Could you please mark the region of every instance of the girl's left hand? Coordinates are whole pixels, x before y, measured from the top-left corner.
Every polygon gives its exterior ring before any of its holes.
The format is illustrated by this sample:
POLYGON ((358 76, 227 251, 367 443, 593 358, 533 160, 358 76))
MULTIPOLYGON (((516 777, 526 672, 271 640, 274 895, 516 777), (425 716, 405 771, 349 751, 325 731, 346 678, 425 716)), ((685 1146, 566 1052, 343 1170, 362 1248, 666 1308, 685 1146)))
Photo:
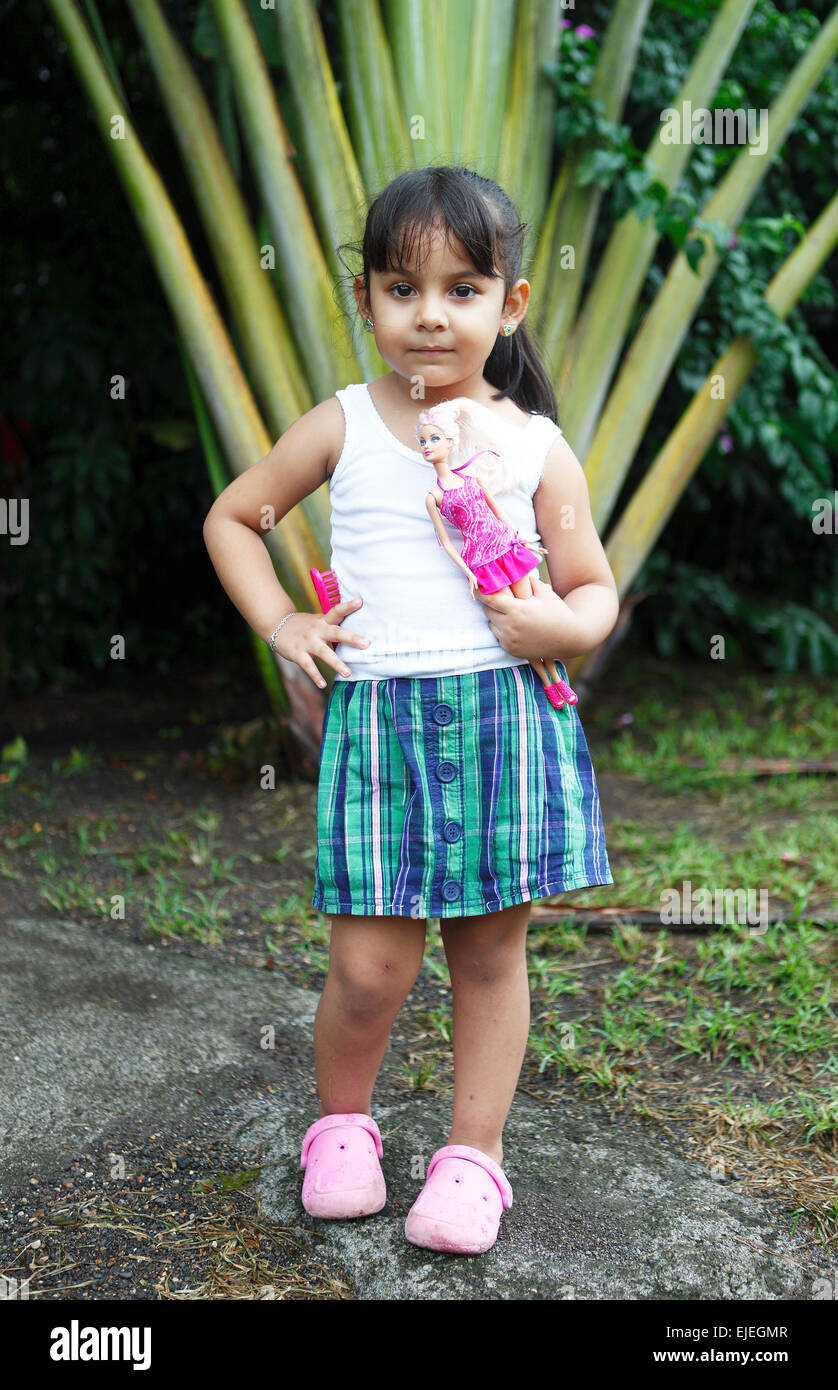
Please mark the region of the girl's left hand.
POLYGON ((490 629, 501 645, 509 654, 527 658, 546 655, 554 659, 563 660, 563 652, 567 649, 568 658, 576 653, 572 648, 584 650, 584 641, 577 616, 549 585, 534 575, 536 593, 529 599, 518 599, 511 592, 506 594, 481 594, 476 595, 485 606, 490 629))

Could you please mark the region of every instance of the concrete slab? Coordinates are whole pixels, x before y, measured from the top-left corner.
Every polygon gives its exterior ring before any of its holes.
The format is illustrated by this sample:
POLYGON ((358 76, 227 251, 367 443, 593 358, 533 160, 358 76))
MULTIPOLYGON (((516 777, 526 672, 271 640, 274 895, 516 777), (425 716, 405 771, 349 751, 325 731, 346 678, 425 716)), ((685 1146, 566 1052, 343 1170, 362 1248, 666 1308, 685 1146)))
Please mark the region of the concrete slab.
POLYGON ((301 1208, 300 1139, 312 1117, 307 1111, 252 1115, 233 1131, 238 1144, 258 1146, 263 1171, 257 1185, 264 1213, 284 1224, 294 1223, 319 1234, 318 1259, 354 1275, 356 1296, 364 1299, 503 1300, 735 1300, 811 1298, 812 1281, 819 1272, 774 1217, 732 1186, 720 1186, 698 1163, 692 1164, 630 1121, 617 1126, 586 1116, 557 1116, 517 1096, 504 1135, 504 1168, 513 1187, 514 1205, 504 1213, 496 1246, 482 1256, 452 1256, 411 1246, 402 1235, 406 1214, 419 1191, 427 1162, 446 1137, 439 1115, 421 1098, 374 1110, 382 1136, 388 1202, 380 1213, 356 1222, 317 1221, 301 1208))
POLYGON ((317 996, 288 984, 279 971, 265 972, 210 962, 130 942, 69 921, 14 919, 0 923, 0 1191, 27 1181, 29 1176, 48 1178, 91 1141, 111 1132, 123 1117, 158 1116, 161 1122, 231 1092, 235 1076, 246 1072, 277 1081, 277 1052, 261 1048, 262 1030, 273 1025, 279 1050, 290 1038, 310 1040, 317 996))

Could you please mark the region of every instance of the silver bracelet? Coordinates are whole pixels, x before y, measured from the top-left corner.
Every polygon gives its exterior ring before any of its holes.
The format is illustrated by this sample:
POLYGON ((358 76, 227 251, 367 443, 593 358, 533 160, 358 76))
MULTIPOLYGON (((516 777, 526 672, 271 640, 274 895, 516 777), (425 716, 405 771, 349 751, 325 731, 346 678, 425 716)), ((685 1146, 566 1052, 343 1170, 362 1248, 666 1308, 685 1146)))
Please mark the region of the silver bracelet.
POLYGON ((269 645, 272 652, 275 652, 274 644, 276 636, 277 636, 284 624, 292 616, 297 615, 297 610, 294 610, 286 616, 276 627, 269 640, 269 645))

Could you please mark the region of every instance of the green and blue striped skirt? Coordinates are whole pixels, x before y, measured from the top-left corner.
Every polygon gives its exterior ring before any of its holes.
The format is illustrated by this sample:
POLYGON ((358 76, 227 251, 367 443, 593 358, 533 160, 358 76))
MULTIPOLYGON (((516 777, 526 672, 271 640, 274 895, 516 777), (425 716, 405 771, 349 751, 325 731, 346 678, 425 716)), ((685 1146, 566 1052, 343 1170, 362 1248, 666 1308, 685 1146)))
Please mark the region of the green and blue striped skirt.
MULTIPOLYGON (((612 883, 596 778, 576 706, 553 709, 535 672, 527 663, 442 677, 335 680, 330 690, 322 728, 317 799, 317 846, 313 906, 325 913, 443 918, 491 913, 515 904, 576 889, 612 883)), ((567 678, 566 669, 557 661, 559 675, 567 678)))

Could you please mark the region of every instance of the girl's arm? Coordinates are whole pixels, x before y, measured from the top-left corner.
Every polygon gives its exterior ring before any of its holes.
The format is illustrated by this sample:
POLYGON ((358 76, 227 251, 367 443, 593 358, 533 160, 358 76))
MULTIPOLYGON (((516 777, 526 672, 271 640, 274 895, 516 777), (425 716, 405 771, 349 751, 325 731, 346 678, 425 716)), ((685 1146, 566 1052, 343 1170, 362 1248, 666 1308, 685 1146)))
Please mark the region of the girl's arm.
MULTIPOLYGON (((263 537, 276 526, 287 536, 290 528, 283 527, 283 519, 301 500, 317 490, 326 481, 329 463, 339 458, 344 442, 344 418, 340 401, 334 397, 314 407, 290 426, 265 457, 245 470, 218 495, 203 523, 203 536, 212 564, 226 593, 252 629, 267 642, 281 619, 295 611, 294 603, 277 578, 263 537)), ((349 602, 337 606, 332 624, 322 615, 305 612, 289 620, 275 641, 278 652, 299 664, 319 685, 323 684, 312 658, 319 658, 343 674, 347 670, 328 644, 331 640, 366 646, 366 639, 335 625, 352 610, 349 602)))
POLYGON ((536 580, 536 594, 527 603, 481 595, 481 600, 490 609, 489 626, 506 650, 514 655, 527 656, 535 651, 564 660, 585 654, 601 644, 614 628, 620 608, 616 583, 592 519, 587 484, 582 467, 563 435, 555 440, 547 456, 541 480, 533 498, 537 529, 549 550, 548 568, 551 585, 536 580))
POLYGON ((341 403, 334 397, 313 408, 290 426, 263 459, 244 470, 217 496, 204 521, 203 534, 209 555, 224 590, 253 630, 267 641, 279 621, 294 610, 294 604, 276 576, 271 558, 262 540, 275 525, 288 534, 282 523, 286 513, 325 482, 338 427, 342 446, 343 432, 341 403))
POLYGON ((563 654, 568 657, 583 655, 601 644, 614 628, 619 612, 619 600, 616 583, 592 517, 587 483, 582 466, 564 436, 559 436, 548 452, 542 477, 533 499, 538 530, 549 549, 548 571, 557 603, 556 618, 563 654))

